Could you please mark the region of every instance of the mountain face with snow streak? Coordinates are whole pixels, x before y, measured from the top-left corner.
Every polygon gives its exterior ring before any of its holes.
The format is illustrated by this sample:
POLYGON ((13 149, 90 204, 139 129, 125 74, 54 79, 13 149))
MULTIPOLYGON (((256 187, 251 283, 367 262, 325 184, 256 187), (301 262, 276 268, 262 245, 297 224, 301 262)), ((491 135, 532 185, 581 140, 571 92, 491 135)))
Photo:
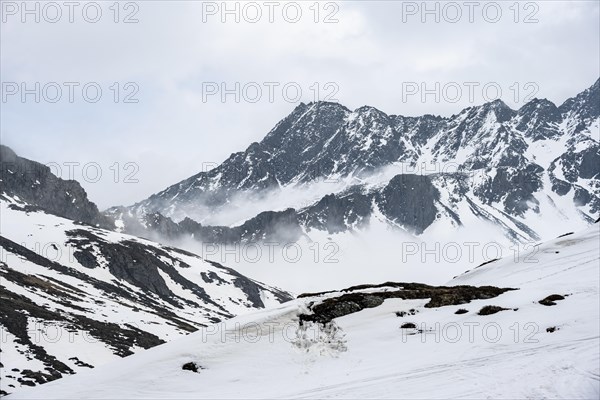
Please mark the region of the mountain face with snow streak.
POLYGON ((110 220, 100 214, 77 182, 60 180, 38 164, 15 155, 10 149, 2 147, 2 180, 0 188, 0 281, 0 329, 2 336, 0 374, 3 395, 21 387, 37 385, 88 369, 157 345, 197 330, 202 327, 257 309, 279 304, 292 298, 287 292, 262 284, 218 263, 206 260, 188 252, 92 225, 109 224, 110 220))
POLYGON ((219 166, 186 179, 132 206, 111 208, 107 214, 120 221, 126 231, 136 234, 152 232, 175 237, 188 236, 223 243, 269 237, 283 221, 296 238, 315 229, 336 232, 367 226, 373 214, 381 212, 392 226, 418 234, 439 223, 459 227, 474 217, 494 223, 512 241, 538 240, 546 237, 544 223, 567 222, 569 226, 582 227, 594 221, 600 211, 600 83, 599 79, 594 85, 558 106, 545 99, 533 99, 518 110, 513 110, 500 100, 465 109, 449 118, 426 115, 419 117, 388 115, 372 107, 362 107, 352 111, 337 103, 320 102, 299 105, 258 143, 252 143, 245 151, 233 154, 219 166), (313 194, 299 198, 286 194, 305 190, 313 194), (414 206, 426 204, 421 216, 415 215, 414 206), (247 208, 248 203, 264 205, 247 208), (228 218, 231 214, 240 216, 235 220, 228 218), (427 176, 417 180, 412 175, 427 176), (419 184, 398 184, 413 181, 419 184))

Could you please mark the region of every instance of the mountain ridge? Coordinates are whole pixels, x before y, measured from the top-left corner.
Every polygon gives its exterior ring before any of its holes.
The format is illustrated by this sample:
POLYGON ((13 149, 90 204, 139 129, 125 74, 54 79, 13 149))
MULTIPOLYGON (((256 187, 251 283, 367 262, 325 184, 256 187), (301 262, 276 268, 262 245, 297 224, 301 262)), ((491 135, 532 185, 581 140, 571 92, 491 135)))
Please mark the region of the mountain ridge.
MULTIPOLYGON (((266 205, 253 214, 247 212, 241 221, 249 221, 263 212, 273 211, 277 212, 292 208, 298 211, 316 204, 326 196, 334 195, 362 182, 383 169, 401 166, 402 170, 379 183, 384 184, 394 176, 408 173, 404 170, 414 168, 412 173, 432 175, 444 173, 459 186, 460 174, 478 175, 470 180, 471 189, 460 189, 460 193, 445 193, 443 197, 461 197, 463 202, 473 201, 514 218, 521 218, 523 225, 530 210, 539 215, 541 197, 550 196, 551 202, 556 203, 567 195, 574 196, 572 207, 582 225, 594 220, 600 211, 600 152, 598 119, 600 112, 600 78, 593 85, 558 106, 546 99, 533 99, 515 111, 500 99, 469 107, 450 117, 426 115, 415 117, 387 114, 373 107, 362 106, 352 111, 339 103, 325 102, 300 103, 260 141, 250 144, 245 151, 234 153, 214 169, 194 175, 163 190, 132 206, 111 208, 106 212, 133 232, 144 232, 146 214, 158 214, 175 222, 188 218, 206 226, 217 225, 233 228, 240 225, 226 219, 231 210, 239 210, 245 203, 238 198, 248 197, 246 202, 267 203, 274 195, 287 189, 308 187, 318 182, 334 182, 331 189, 302 206, 290 202, 271 209, 266 205), (347 182, 338 188, 334 183, 347 182)), ((460 214, 454 203, 444 203, 438 209, 460 214)), ((541 233, 531 235, 526 228, 513 237, 521 235, 529 239, 539 238, 541 233)), ((408 224, 406 228, 419 234, 428 227, 408 224)), ((447 188, 437 187, 439 191, 446 192, 447 188)))

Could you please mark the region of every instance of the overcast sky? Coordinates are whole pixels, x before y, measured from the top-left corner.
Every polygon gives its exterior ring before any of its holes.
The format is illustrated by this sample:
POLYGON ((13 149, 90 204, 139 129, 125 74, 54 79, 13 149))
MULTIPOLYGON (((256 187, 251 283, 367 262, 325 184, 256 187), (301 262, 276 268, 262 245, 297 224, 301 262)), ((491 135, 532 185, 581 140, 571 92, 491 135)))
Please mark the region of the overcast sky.
MULTIPOLYGON (((414 115, 429 114, 451 115, 466 107, 494 99, 499 88, 504 102, 517 109, 530 97, 546 98, 558 104, 593 84, 600 77, 599 8, 597 1, 497 2, 478 2, 471 8, 461 1, 452 4, 427 2, 430 14, 423 13, 422 2, 369 1, 319 2, 298 2, 293 4, 257 2, 250 4, 227 2, 232 14, 223 14, 222 2, 124 1, 115 9, 114 1, 78 4, 69 16, 69 8, 58 2, 60 9, 39 2, 39 23, 35 14, 23 13, 21 2, 2 1, 1 52, 1 141, 25 157, 60 167, 63 179, 68 177, 69 167, 100 208, 131 204, 217 163, 261 138, 299 103, 322 99, 336 100, 352 109, 368 104, 390 114, 414 115), (222 82, 231 91, 223 100, 220 93, 222 82), (101 88, 103 94, 95 104, 95 89, 101 88), (23 84, 33 92, 22 97, 23 84), (38 81, 40 102, 34 101, 38 81), (96 3, 103 14, 96 18, 96 3), (421 97, 423 87, 429 91, 425 98, 421 97), (63 96, 56 101, 58 86, 63 96), (236 102, 236 81, 240 88, 236 102), (95 177, 99 166, 103 176, 95 177), (235 6, 240 20, 235 22, 235 6)), ((28 2, 29 9, 35 10, 36 2, 28 2)))

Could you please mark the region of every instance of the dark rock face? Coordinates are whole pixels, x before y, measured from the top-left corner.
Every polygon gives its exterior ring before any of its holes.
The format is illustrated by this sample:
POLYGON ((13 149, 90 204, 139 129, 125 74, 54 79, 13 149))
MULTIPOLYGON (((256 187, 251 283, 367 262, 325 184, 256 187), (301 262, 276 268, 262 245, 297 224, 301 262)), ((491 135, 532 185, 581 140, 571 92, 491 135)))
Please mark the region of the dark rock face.
POLYGON ((571 190, 572 186, 572 185, 567 182, 564 181, 552 176, 551 178, 552 186, 552 191, 562 196, 566 195, 571 190))
MULTIPOLYGON (((235 277, 233 281, 235 286, 241 289, 247 296, 249 301, 252 303, 254 307, 261 308, 265 307, 260 295, 260 289, 264 289, 255 282, 243 275, 232 269, 212 261, 207 261, 211 264, 235 277)), ((289 293, 275 288, 270 288, 270 291, 279 302, 283 303, 293 299, 289 293)))
MULTIPOLYGON (((187 264, 174 258, 166 252, 154 247, 150 247, 135 241, 128 241, 116 243, 109 242, 84 230, 69 231, 70 243, 76 244, 79 249, 80 254, 89 254, 92 245, 99 251, 103 258, 107 260, 110 273, 114 276, 140 288, 145 292, 155 293, 165 301, 177 306, 181 302, 186 301, 172 292, 166 284, 160 272, 164 273, 183 288, 188 290, 205 302, 221 310, 221 315, 225 318, 234 317, 212 299, 203 288, 189 281, 176 271, 172 264, 176 263, 182 268, 192 268, 187 264)), ((233 282, 235 286, 241 288, 248 297, 248 301, 256 308, 265 308, 260 296, 260 294, 264 287, 231 269, 214 262, 208 261, 214 266, 235 276, 233 282)), ((285 292, 274 290, 275 296, 283 301, 291 299, 285 292)), ((218 276, 213 276, 213 280, 220 280, 218 276)))
POLYGON ((584 150, 577 155, 575 168, 578 168, 580 178, 587 179, 600 179, 600 168, 598 167, 600 164, 600 147, 592 148, 591 147, 584 150))
POLYGON ((572 189, 574 193, 574 201, 577 206, 582 206, 589 205, 591 213, 595 214, 600 212, 600 197, 596 191, 592 192, 585 188, 579 186, 579 179, 589 179, 596 182, 600 181, 600 144, 589 141, 585 143, 589 146, 577 152, 574 142, 568 150, 550 164, 548 171, 552 185, 552 190, 562 196, 570 193, 572 189), (563 179, 556 177, 562 175, 563 179))
POLYGON ((600 146, 591 146, 577 153, 570 151, 565 153, 558 159, 554 161, 551 168, 554 169, 554 166, 560 163, 563 174, 567 181, 571 183, 577 182, 578 178, 587 179, 600 179, 600 171, 598 165, 600 165, 600 146))
MULTIPOLYGON (((443 127, 440 131, 444 133, 435 144, 433 148, 434 152, 444 161, 455 159, 460 149, 471 146, 476 143, 483 137, 489 137, 496 134, 489 122, 492 121, 501 124, 509 121, 516 113, 500 100, 496 100, 477 107, 470 107, 464 110, 459 114, 448 119, 443 127)), ((468 163, 475 165, 475 169, 481 167, 472 161, 467 160, 468 163)), ((504 125, 499 129, 505 129, 504 125)), ((481 142, 485 145, 485 141, 481 142)), ((481 156, 484 154, 476 154, 481 156)))
MULTIPOLYGON (((168 302, 176 302, 177 297, 168 287, 159 272, 164 272, 183 287, 189 289, 199 297, 208 302, 212 302, 203 289, 188 281, 175 271, 173 266, 162 260, 167 259, 175 260, 166 253, 155 248, 151 248, 140 243, 132 241, 115 243, 107 242, 85 230, 69 231, 70 243, 76 244, 82 253, 89 252, 91 246, 98 248, 103 258, 107 260, 110 273, 118 279, 121 279, 148 292, 154 293, 168 302)), ((189 268, 189 264, 183 266, 189 268)))
POLYGON ((155 213, 145 215, 144 220, 147 230, 155 232, 160 232, 161 236, 168 239, 172 239, 176 238, 181 234, 181 230, 178 224, 174 223, 170 218, 165 217, 161 214, 157 212, 155 213))
POLYGON ((378 204, 381 210, 390 220, 414 230, 415 234, 419 234, 435 220, 437 212, 435 204, 439 197, 439 192, 432 184, 431 180, 428 176, 410 175, 398 175, 390 180, 389 184, 378 194, 377 199, 378 204))
POLYGON ((270 151, 275 150, 272 157, 268 161, 273 167, 273 171, 277 172, 277 179, 282 183, 287 183, 300 175, 302 180, 307 181, 320 177, 332 170, 335 164, 331 156, 333 150, 338 144, 327 145, 327 141, 332 138, 344 123, 350 110, 336 103, 320 102, 306 105, 301 103, 288 117, 283 120, 270 132, 266 136, 260 144, 270 151))
POLYGON ((529 137, 536 141, 555 137, 560 134, 556 124, 560 123, 562 116, 560 111, 553 102, 543 99, 533 99, 518 110, 518 122, 515 128, 521 131, 526 132, 529 137))
POLYGON ((587 121, 597 119, 600 115, 600 78, 592 86, 576 96, 565 101, 559 108, 559 110, 563 116, 569 114, 574 114, 580 116, 583 121, 587 121))
POLYGON ((53 214, 70 219, 110 229, 114 228, 114 223, 108 218, 100 213, 96 205, 88 200, 85 190, 75 181, 65 181, 52 174, 50 168, 42 164, 19 157, 8 147, 0 145, 0 176, 1 182, 0 193, 10 196, 17 196, 28 203, 53 214))
POLYGON ((403 136, 408 136, 410 143, 414 148, 419 149, 424 145, 442 129, 446 126, 447 120, 439 116, 435 116, 428 114, 420 117, 414 117, 394 116, 394 120, 396 130, 403 133, 403 136))
POLYGON ((534 204, 538 203, 533 194, 542 187, 542 176, 543 168, 535 164, 529 164, 525 169, 503 168, 498 168, 494 177, 486 179, 483 184, 479 186, 474 193, 487 203, 503 201, 505 209, 510 213, 516 215, 521 215, 530 208, 528 203, 534 204))
MULTIPOLYGON (((288 243, 297 241, 301 237, 302 233, 298 219, 297 212, 293 209, 287 209, 287 210, 275 212, 264 212, 236 227, 216 226, 204 226, 196 222, 189 218, 185 219, 178 224, 173 223, 168 217, 159 216, 163 220, 169 220, 161 226, 169 226, 164 237, 188 237, 192 236, 196 239, 205 243, 212 243, 225 244, 247 242, 267 241, 288 243)), ((163 234, 161 228, 154 231, 163 234)))
POLYGON ((309 228, 326 231, 331 234, 345 231, 350 227, 355 227, 359 228, 365 226, 368 222, 368 218, 372 212, 372 195, 363 192, 359 186, 351 188, 347 192, 340 194, 333 194, 327 195, 315 204, 300 211, 299 217, 301 224, 309 228))
POLYGON ((280 240, 286 242, 294 242, 299 239, 302 233, 295 209, 288 209, 280 212, 264 212, 259 214, 255 217, 247 221, 237 229, 243 241, 274 240, 280 240))

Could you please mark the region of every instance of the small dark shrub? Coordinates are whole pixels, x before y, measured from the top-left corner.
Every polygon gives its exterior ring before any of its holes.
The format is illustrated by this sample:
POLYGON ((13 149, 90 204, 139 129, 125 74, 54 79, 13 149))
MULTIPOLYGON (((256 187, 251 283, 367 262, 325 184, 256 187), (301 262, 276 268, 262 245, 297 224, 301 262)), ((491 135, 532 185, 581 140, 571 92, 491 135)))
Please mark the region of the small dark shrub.
POLYGON ((397 317, 403 317, 407 315, 415 315, 418 311, 414 309, 410 309, 408 312, 404 311, 400 311, 395 313, 397 317))
POLYGON ((198 372, 200 368, 201 370, 202 368, 197 363, 193 362, 187 362, 182 366, 182 370, 186 370, 194 372, 198 372))
POLYGON ((400 328, 403 329, 412 329, 416 328, 416 325, 413 323, 409 323, 411 322, 402 324, 400 328))
POLYGON ((556 331, 557 330, 559 329, 554 326, 551 327, 548 327, 546 330, 546 332, 551 333, 556 331))
POLYGON ((539 305, 540 304, 547 306, 551 306, 556 305, 555 301, 564 300, 565 297, 561 295, 556 294, 552 294, 543 299, 539 301, 539 305))
POLYGON ((484 306, 478 313, 478 315, 489 315, 494 314, 501 311, 506 310, 508 309, 500 307, 499 306, 487 305, 488 306, 484 306))
POLYGON ((461 309, 463 308, 459 309, 454 313, 457 314, 464 314, 468 312, 468 310, 466 309, 461 309))

